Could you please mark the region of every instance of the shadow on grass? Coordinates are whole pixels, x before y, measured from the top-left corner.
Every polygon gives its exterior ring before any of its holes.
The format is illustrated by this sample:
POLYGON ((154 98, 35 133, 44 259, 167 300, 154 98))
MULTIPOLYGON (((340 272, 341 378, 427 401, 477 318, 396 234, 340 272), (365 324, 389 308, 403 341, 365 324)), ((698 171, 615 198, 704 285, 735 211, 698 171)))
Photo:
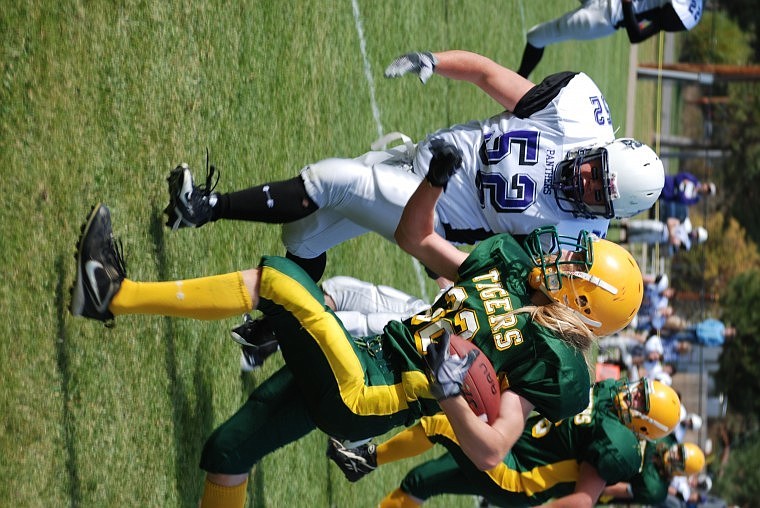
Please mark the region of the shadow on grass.
MULTIPOLYGON (((203 351, 198 349, 194 379, 194 387, 197 404, 193 406, 184 391, 178 372, 176 330, 175 321, 171 318, 164 318, 165 329, 165 362, 172 404, 172 415, 174 432, 173 437, 175 448, 175 483, 181 506, 197 506, 201 495, 204 475, 198 467, 203 441, 211 433, 213 422, 212 396, 211 389, 203 371, 203 351)), ((164 229, 161 211, 153 209, 150 232, 154 243, 159 280, 166 280, 170 278, 167 268, 164 229)))
POLYGON ((75 422, 69 410, 69 406, 71 397, 69 388, 71 383, 70 360, 65 323, 65 316, 67 312, 67 290, 65 286, 65 276, 68 263, 64 263, 64 256, 59 255, 56 260, 56 271, 58 278, 56 285, 55 295, 57 314, 56 354, 61 383, 63 436, 66 453, 65 460, 65 473, 68 485, 69 506, 79 506, 81 502, 81 484, 78 473, 76 449, 74 445, 75 422))
MULTIPOLYGON (((260 462, 254 466, 250 473, 247 491, 248 504, 254 508, 266 508, 264 492, 265 488, 264 472, 264 465, 260 462)), ((256 388, 257 383, 254 377, 251 373, 241 371, 240 377, 241 383, 241 405, 246 401, 251 393, 256 388)))

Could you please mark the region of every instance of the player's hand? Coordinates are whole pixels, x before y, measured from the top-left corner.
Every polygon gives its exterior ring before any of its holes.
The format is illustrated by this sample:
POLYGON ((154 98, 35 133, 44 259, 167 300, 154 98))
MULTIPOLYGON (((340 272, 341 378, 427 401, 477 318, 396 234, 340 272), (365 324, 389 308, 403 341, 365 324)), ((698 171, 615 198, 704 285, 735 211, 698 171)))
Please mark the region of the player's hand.
POLYGON ((450 355, 450 336, 446 331, 439 341, 428 345, 426 359, 430 371, 429 375, 430 379, 431 394, 439 401, 460 395, 464 379, 468 371, 480 352, 472 349, 463 359, 456 355, 450 355))
POLYGON ((461 167, 462 161, 462 155, 460 150, 454 145, 446 142, 440 139, 433 139, 430 143, 430 150, 432 154, 426 179, 435 187, 442 187, 445 191, 449 180, 454 173, 461 167))
POLYGON ((394 60, 386 69, 384 74, 386 78, 394 78, 402 76, 407 73, 412 72, 418 75, 421 82, 425 84, 432 75, 438 62, 437 58, 430 52, 413 52, 401 56, 394 60))

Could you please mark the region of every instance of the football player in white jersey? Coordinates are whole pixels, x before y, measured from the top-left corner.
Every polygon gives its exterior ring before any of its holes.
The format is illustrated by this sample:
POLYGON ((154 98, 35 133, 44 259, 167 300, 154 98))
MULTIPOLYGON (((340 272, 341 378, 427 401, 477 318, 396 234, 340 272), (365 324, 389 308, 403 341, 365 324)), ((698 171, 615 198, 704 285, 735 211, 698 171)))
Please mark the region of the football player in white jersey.
POLYGON ((169 177, 168 228, 197 227, 214 220, 227 219, 283 223, 282 237, 288 257, 300 264, 316 281, 322 276, 328 248, 372 230, 391 241, 405 204, 428 170, 433 142, 453 147, 463 162, 452 176, 437 206, 437 231, 452 243, 473 243, 499 232, 526 235, 539 226, 556 225, 561 235, 576 236, 582 228, 604 237, 611 217, 629 217, 649 208, 658 199, 665 178, 662 163, 650 147, 631 139, 615 140, 608 106, 600 90, 586 74, 567 72, 551 75, 537 85, 480 54, 457 50, 437 53, 409 53, 398 58, 385 70, 388 78, 414 72, 424 82, 433 74, 476 84, 506 109, 494 117, 437 131, 416 145, 408 141, 395 147, 371 151, 354 159, 328 159, 306 166, 299 175, 286 181, 271 182, 228 194, 212 193, 213 167, 207 172, 206 185, 196 186, 186 163, 174 168, 169 177))
POLYGON ((581 0, 579 7, 559 17, 532 27, 527 34, 527 42, 518 72, 521 76, 528 77, 541 60, 545 46, 568 40, 590 40, 613 35, 617 29, 625 28, 630 42, 635 45, 662 31, 671 32, 691 30, 701 19, 704 0, 581 0))

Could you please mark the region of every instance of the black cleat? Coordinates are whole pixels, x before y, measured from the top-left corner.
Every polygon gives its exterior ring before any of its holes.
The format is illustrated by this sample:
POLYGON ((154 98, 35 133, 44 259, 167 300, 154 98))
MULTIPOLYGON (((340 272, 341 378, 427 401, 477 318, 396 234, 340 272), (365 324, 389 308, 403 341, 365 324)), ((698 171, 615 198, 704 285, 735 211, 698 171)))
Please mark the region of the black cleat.
POLYGON ((377 465, 377 458, 376 445, 372 443, 366 443, 353 448, 347 448, 337 439, 330 437, 328 441, 327 456, 338 465, 348 481, 355 482, 362 478, 376 469, 377 465))
POLYGON ((206 183, 202 186, 196 186, 187 163, 182 163, 171 171, 167 179, 170 201, 164 211, 167 216, 166 226, 174 230, 187 227, 199 227, 210 221, 212 217, 212 207, 210 201, 214 187, 218 181, 218 172, 216 182, 212 183, 212 179, 216 171, 214 166, 207 167, 206 183))
POLYGON ((279 345, 272 329, 267 320, 263 317, 254 320, 249 314, 245 314, 243 323, 231 330, 231 338, 242 346, 241 363, 241 369, 247 372, 252 370, 261 366, 265 360, 279 349, 279 345))
POLYGON ((120 288, 122 280, 126 277, 126 271, 121 244, 113 238, 109 208, 105 205, 99 204, 94 207, 82 228, 82 232, 78 242, 76 255, 77 265, 76 279, 71 290, 71 300, 70 311, 75 316, 81 316, 110 323, 114 317, 107 307, 120 288))

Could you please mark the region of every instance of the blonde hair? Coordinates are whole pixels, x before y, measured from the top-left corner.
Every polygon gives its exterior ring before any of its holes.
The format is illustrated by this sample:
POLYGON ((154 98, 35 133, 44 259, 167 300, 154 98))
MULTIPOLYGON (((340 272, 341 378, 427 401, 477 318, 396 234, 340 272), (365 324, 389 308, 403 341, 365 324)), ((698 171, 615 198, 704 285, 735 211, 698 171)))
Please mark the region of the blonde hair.
POLYGON ((513 311, 512 314, 523 313, 528 313, 535 323, 548 329, 556 336, 581 352, 584 356, 591 372, 592 366, 590 356, 591 348, 595 344, 597 337, 571 308, 555 301, 544 305, 522 307, 513 311))

